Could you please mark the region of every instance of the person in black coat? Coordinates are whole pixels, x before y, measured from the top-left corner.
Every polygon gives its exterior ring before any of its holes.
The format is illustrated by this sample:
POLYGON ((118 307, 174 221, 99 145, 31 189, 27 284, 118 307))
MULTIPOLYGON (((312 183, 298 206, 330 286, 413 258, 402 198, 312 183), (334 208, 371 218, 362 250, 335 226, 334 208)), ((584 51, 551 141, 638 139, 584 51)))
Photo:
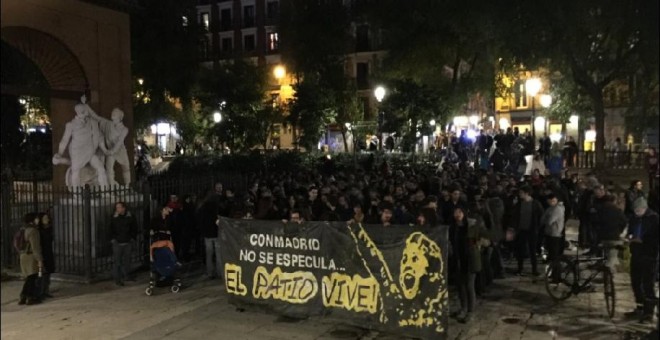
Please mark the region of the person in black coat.
POLYGON ((45 213, 41 213, 39 217, 41 222, 39 228, 43 261, 43 272, 40 284, 41 299, 52 298, 50 291, 51 273, 55 272, 55 260, 53 250, 53 233, 50 215, 50 211, 45 213))
POLYGON ((633 201, 633 206, 634 216, 630 219, 628 231, 628 238, 630 242, 630 266, 631 284, 637 305, 636 309, 624 314, 628 317, 640 317, 643 323, 653 322, 653 313, 658 301, 655 291, 655 281, 657 277, 659 249, 659 217, 657 213, 649 208, 645 198, 641 197, 633 201))
POLYGON ((133 278, 129 278, 128 274, 130 270, 130 256, 132 252, 132 247, 137 235, 137 222, 134 216, 128 211, 125 202, 117 202, 115 205, 115 212, 112 217, 110 224, 110 232, 113 251, 113 277, 117 285, 123 286, 126 279, 133 281, 133 278))
POLYGON ((526 186, 521 188, 519 192, 519 199, 514 208, 511 217, 510 224, 516 231, 516 244, 518 267, 517 275, 522 275, 523 261, 525 257, 529 256, 531 261, 532 270, 533 276, 538 276, 536 251, 537 239, 541 225, 541 218, 543 214, 543 209, 540 202, 531 197, 532 189, 526 186))

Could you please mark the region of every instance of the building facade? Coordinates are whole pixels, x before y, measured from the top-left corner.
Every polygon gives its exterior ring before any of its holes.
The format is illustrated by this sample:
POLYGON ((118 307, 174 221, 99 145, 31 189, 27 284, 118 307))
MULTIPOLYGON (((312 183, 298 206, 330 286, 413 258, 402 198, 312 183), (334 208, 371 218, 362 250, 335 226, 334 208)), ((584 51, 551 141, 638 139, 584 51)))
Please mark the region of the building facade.
MULTIPOLYGON (((247 59, 258 65, 266 65, 272 69, 268 95, 276 102, 283 102, 292 98, 294 94, 293 88, 294 80, 286 71, 286 66, 282 62, 279 48, 282 37, 278 31, 278 25, 280 13, 280 0, 198 0, 196 21, 205 32, 205 38, 201 46, 202 64, 210 68, 216 63, 237 58, 247 59)), ((376 101, 373 94, 374 85, 371 76, 378 66, 384 52, 380 47, 380 39, 377 31, 365 23, 356 21, 351 28, 355 43, 354 51, 345 57, 345 74, 355 81, 362 110, 362 121, 376 120, 376 101)), ((272 134, 270 145, 285 149, 294 148, 294 127, 276 126, 272 134)), ((328 126, 325 139, 335 139, 340 130, 339 126, 328 126)))

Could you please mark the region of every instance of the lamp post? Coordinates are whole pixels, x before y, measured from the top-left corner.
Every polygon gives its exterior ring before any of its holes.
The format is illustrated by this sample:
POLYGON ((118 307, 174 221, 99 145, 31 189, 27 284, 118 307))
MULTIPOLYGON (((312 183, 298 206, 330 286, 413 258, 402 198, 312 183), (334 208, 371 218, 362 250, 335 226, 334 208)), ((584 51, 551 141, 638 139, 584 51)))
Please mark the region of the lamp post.
POLYGON ((382 126, 384 119, 384 114, 385 113, 380 110, 380 104, 385 96, 386 92, 386 89, 382 86, 377 86, 374 91, 374 95, 379 104, 378 113, 378 138, 379 142, 378 149, 382 151, 382 126))
MULTIPOLYGON (((548 94, 545 94, 541 95, 539 100, 542 107, 546 109, 552 104, 552 96, 548 94)), ((547 113, 546 116, 544 127, 544 132, 547 136, 548 132, 548 129, 549 119, 547 119, 547 113)))
POLYGON ((541 87, 541 83, 540 79, 536 78, 528 78, 525 84, 525 87, 528 95, 531 96, 532 104, 532 114, 530 127, 532 134, 532 145, 534 149, 536 144, 535 123, 535 97, 538 93, 541 87))

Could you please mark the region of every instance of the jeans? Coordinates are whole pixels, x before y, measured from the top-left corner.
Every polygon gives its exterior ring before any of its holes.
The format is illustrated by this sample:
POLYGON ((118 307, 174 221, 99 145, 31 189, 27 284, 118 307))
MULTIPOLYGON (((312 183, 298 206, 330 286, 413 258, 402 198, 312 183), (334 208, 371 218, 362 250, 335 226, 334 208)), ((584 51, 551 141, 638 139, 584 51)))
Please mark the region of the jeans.
POLYGON ((219 237, 217 238, 204 238, 205 245, 206 261, 206 272, 207 276, 212 277, 222 277, 222 265, 220 249, 220 241, 219 237), (215 272, 214 274, 213 257, 215 252, 215 272))
POLYGON ((113 242, 113 277, 116 282, 123 282, 128 276, 128 268, 127 268, 130 264, 130 258, 132 247, 132 243, 121 243, 113 242))
POLYGON ((50 284, 51 280, 50 277, 51 273, 43 273, 42 276, 41 280, 39 280, 40 284, 39 287, 39 292, 41 297, 43 297, 48 294, 50 294, 50 284))
POLYGON ((537 259, 536 254, 537 238, 538 232, 535 230, 518 230, 516 237, 516 246, 517 250, 516 254, 518 265, 518 272, 521 273, 523 268, 523 261, 527 255, 530 257, 532 269, 532 273, 537 273, 537 259))
POLYGON ((481 294, 485 293, 487 287, 492 283, 494 275, 493 272, 493 268, 491 264, 491 259, 493 252, 493 247, 487 247, 481 250, 482 271, 477 275, 479 278, 479 293, 481 294))
POLYGON ((459 296, 461 308, 461 313, 470 313, 474 311, 476 300, 475 281, 476 277, 476 273, 460 273, 458 276, 459 280, 458 282, 459 292, 459 296))
POLYGON ((656 259, 649 258, 645 258, 638 254, 631 248, 630 270, 631 284, 638 309, 643 306, 645 315, 652 315, 658 300, 655 294, 655 281, 657 273, 658 264, 656 259))
POLYGON ((503 256, 501 252, 502 243, 500 242, 493 245, 492 249, 491 264, 493 269, 493 273, 494 277, 499 277, 503 275, 504 271, 504 267, 503 256))

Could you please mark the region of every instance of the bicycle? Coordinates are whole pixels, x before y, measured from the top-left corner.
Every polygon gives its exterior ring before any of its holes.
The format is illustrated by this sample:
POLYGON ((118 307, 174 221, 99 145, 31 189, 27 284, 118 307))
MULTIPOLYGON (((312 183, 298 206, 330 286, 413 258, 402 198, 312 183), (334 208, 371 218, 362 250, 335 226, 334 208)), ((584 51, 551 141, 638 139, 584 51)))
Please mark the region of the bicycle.
POLYGON ((585 258, 581 258, 577 250, 575 257, 563 256, 553 262, 546 267, 545 280, 546 291, 555 302, 560 302, 565 300, 572 296, 584 292, 591 292, 591 282, 602 273, 607 314, 611 318, 615 316, 616 293, 614 286, 613 277, 611 270, 607 265, 605 256, 585 258), (587 267, 591 273, 582 282, 580 263, 590 263, 587 267))

